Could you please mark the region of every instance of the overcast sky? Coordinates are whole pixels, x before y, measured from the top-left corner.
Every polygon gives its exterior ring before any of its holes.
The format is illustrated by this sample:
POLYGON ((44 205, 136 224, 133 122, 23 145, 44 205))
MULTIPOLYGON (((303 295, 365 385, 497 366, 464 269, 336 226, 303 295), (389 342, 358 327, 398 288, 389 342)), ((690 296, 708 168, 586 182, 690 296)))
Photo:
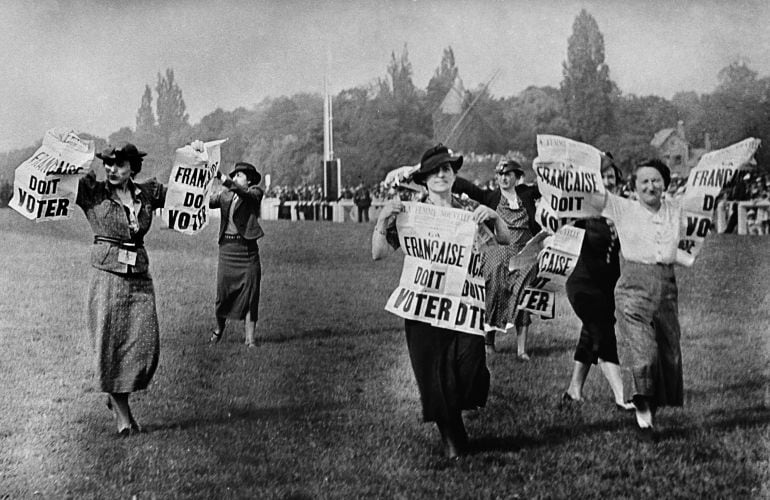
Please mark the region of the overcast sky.
POLYGON ((530 85, 559 85, 572 23, 582 7, 595 17, 604 36, 610 75, 624 93, 670 97, 680 90, 713 91, 718 70, 742 56, 760 76, 770 75, 770 3, 763 0, 731 1, 554 1, 494 0, 262 1, 214 0, 192 1, 0 0, 0 96, 0 150, 31 145, 50 127, 63 126, 105 137, 123 126, 135 127, 135 116, 146 83, 154 89, 158 73, 173 67, 193 124, 218 107, 229 111, 239 106, 250 107, 266 97, 323 91, 323 73, 329 73, 333 93, 384 77, 392 50, 399 54, 406 42, 416 85, 423 89, 439 64, 444 47, 452 46, 465 87, 471 89, 486 81, 498 68, 501 73, 490 89, 495 96, 512 96, 530 85))

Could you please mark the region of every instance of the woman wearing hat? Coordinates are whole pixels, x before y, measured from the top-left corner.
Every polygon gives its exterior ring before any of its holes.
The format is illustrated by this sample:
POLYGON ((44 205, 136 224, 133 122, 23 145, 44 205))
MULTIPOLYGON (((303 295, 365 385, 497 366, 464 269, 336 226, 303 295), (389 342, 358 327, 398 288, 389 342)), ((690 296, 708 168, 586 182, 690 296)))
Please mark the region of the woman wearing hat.
POLYGON ((210 343, 217 343, 221 340, 228 319, 244 320, 245 342, 248 347, 255 347, 255 331, 258 318, 258 308, 260 295, 261 265, 257 240, 265 235, 258 221, 264 191, 257 186, 262 178, 253 165, 245 162, 238 162, 229 176, 220 173, 220 179, 226 189, 210 198, 210 208, 219 208, 221 212, 220 226, 218 242, 219 250, 217 273, 217 294, 215 312, 217 328, 211 332, 210 343))
POLYGON ((76 203, 82 208, 95 236, 89 259, 93 269, 88 296, 88 329, 96 357, 95 363, 96 373, 101 390, 109 394, 107 404, 114 412, 118 433, 123 436, 140 431, 129 406, 130 393, 147 388, 157 367, 159 354, 159 333, 153 282, 148 269, 148 256, 143 244, 144 237, 151 225, 154 210, 163 207, 167 189, 154 179, 137 183, 134 178, 141 170, 144 153, 128 142, 115 147, 111 147, 96 156, 102 160, 106 173, 106 181, 98 181, 93 170, 80 179, 76 203))
POLYGON ((487 352, 494 352, 496 331, 505 332, 511 325, 515 326, 517 333, 517 358, 527 362, 530 358, 526 352, 526 342, 528 330, 531 320, 529 312, 515 310, 518 294, 536 277, 536 267, 509 272, 509 262, 541 228, 535 220, 535 204, 540 195, 537 188, 523 184, 524 171, 518 162, 504 159, 495 168, 497 188, 491 191, 481 189, 465 179, 458 178, 453 188, 454 192, 466 194, 471 198, 493 209, 506 224, 511 235, 511 243, 506 246, 490 246, 484 254, 484 268, 486 287, 486 316, 487 324, 486 344, 487 352))
MULTIPOLYGON (((461 414, 462 410, 475 409, 485 405, 489 387, 490 377, 486 365, 483 337, 436 327, 424 322, 406 319, 405 324, 407 345, 420 396, 424 421, 437 423, 448 457, 456 459, 467 447, 467 435, 461 414)), ((464 201, 452 196, 451 189, 456 177, 456 173, 462 164, 462 157, 453 157, 446 147, 440 144, 426 151, 421 160, 420 167, 413 175, 414 181, 425 186, 428 193, 424 203, 473 211, 473 220, 480 224, 486 224, 494 229, 496 240, 502 244, 507 244, 509 236, 507 227, 493 210, 470 200, 464 201)), ((398 248, 399 242, 395 222, 396 216, 402 209, 401 199, 392 199, 387 202, 379 215, 372 238, 372 254, 375 261, 390 254, 389 247, 398 248)))
POLYGON ((674 270, 680 237, 681 205, 675 200, 664 198, 663 194, 670 184, 670 170, 661 160, 648 160, 636 166, 633 173, 632 186, 637 200, 627 199, 608 193, 602 215, 614 222, 622 253, 621 272, 615 290, 615 313, 617 321, 621 363, 625 395, 635 405, 639 436, 645 442, 653 439, 654 416, 658 408, 665 406, 683 406, 683 381, 678 314, 678 294, 674 270))
MULTIPOLYGON (((620 410, 631 410, 635 407, 623 400, 623 388, 614 327, 615 323, 614 287, 620 275, 619 253, 620 247, 613 223, 602 217, 577 220, 573 225, 585 230, 580 256, 566 284, 566 291, 570 304, 582 323, 580 334, 574 357, 574 368, 569 386, 561 398, 563 403, 582 400, 583 387, 592 364, 598 364, 613 393, 615 403, 620 410)), ((608 161, 603 162, 601 172, 604 184, 608 192, 616 194, 620 186, 622 175, 614 163, 610 154, 606 153, 608 161)))

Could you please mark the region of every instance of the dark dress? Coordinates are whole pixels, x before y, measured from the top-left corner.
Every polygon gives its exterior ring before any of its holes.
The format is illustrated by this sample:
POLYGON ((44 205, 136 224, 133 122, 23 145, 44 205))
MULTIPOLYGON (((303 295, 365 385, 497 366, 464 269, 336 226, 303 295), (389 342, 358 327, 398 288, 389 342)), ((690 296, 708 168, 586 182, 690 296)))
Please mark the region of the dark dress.
POLYGON ((128 209, 122 204, 109 182, 97 181, 94 172, 90 172, 79 181, 77 204, 82 208, 96 238, 90 252, 92 271, 88 296, 88 328, 95 359, 95 370, 99 390, 110 393, 129 393, 146 388, 154 375, 159 360, 159 332, 153 283, 148 267, 148 256, 142 242, 151 225, 154 210, 163 206, 166 193, 165 187, 153 179, 143 183, 129 182, 137 209, 135 224, 129 222, 128 209), (119 261, 119 252, 127 249, 137 254, 133 266, 119 261))
POLYGON ((257 321, 260 295, 261 273, 261 264, 257 240, 264 235, 258 220, 263 192, 258 186, 251 186, 247 191, 233 183, 230 191, 224 191, 210 198, 209 208, 220 208, 221 212, 219 240, 219 252, 217 272, 217 293, 215 311, 216 317, 243 320, 250 314, 251 321, 257 321))
MULTIPOLYGON (((423 420, 427 422, 434 422, 456 425, 461 416, 461 410, 475 409, 485 405, 490 387, 490 375, 486 365, 486 356, 483 336, 457 332, 452 330, 435 327, 427 323, 406 319, 405 324, 406 340, 411 362, 421 399, 423 420)), ((387 229, 387 241, 394 248, 400 247, 394 218, 387 229)), ((462 201, 453 197, 453 207, 469 210, 474 209, 476 205, 471 201, 462 201)))
POLYGON ((575 351, 574 360, 586 364, 596 364, 599 358, 605 361, 618 364, 617 344, 614 330, 615 320, 614 289, 620 275, 619 258, 619 243, 613 227, 603 218, 592 218, 575 221, 575 226, 586 229, 580 255, 573 272, 566 282, 567 296, 573 309, 582 322, 579 340, 575 351))

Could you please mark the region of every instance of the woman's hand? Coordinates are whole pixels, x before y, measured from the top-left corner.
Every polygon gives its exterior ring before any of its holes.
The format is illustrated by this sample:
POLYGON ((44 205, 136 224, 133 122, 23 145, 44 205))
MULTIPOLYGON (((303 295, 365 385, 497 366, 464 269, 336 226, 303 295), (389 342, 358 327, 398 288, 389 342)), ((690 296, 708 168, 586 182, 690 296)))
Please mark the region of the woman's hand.
POLYGON ((201 153, 205 152, 205 146, 203 142, 203 141, 198 140, 194 140, 190 144, 194 151, 201 153))
POLYGON ((488 221, 495 221, 499 218, 497 212, 488 207, 483 205, 479 205, 473 212, 472 216, 474 221, 478 224, 484 223, 488 221))
POLYGON ((384 205, 378 216, 378 223, 385 223, 390 217, 398 215, 403 209, 403 202, 399 198, 395 198, 387 201, 384 205))

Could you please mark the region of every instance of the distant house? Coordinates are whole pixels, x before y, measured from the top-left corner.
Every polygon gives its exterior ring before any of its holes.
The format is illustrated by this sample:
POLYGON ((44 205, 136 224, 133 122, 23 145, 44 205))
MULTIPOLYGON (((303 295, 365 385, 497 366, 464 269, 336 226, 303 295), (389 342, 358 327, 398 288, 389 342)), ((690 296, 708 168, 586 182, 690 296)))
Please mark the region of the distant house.
POLYGON ((659 158, 667 164, 673 174, 683 177, 687 177, 691 169, 696 166, 702 155, 711 150, 708 134, 706 134, 705 141, 705 148, 694 148, 688 141, 685 134, 683 121, 679 120, 676 128, 668 128, 658 131, 654 136, 650 144, 657 152, 659 158))

